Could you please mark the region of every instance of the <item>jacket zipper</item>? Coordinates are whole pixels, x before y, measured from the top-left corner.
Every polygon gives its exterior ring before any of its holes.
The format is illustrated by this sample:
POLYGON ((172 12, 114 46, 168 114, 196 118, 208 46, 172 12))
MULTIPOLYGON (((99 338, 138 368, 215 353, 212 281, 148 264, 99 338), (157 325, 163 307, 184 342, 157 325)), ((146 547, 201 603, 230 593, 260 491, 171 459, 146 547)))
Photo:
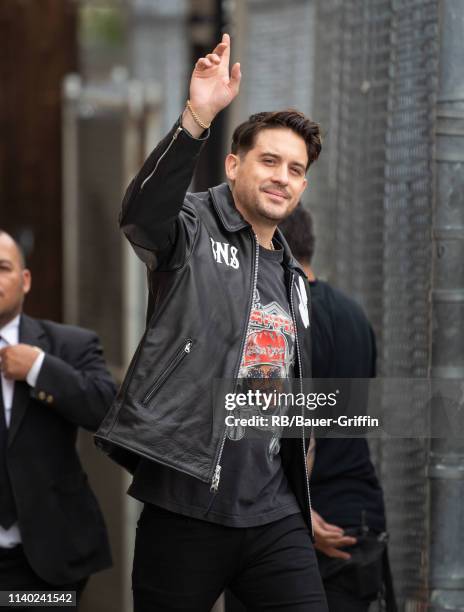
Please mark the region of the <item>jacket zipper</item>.
POLYGON ((142 183, 140 187, 140 192, 144 187, 145 183, 154 175, 157 169, 159 164, 168 152, 176 139, 177 139, 178 134, 182 131, 182 127, 178 126, 174 133, 172 138, 169 144, 166 149, 158 159, 153 170, 148 176, 142 183))
MULTIPOLYGON (((301 358, 300 348, 298 338, 297 324, 295 314, 293 303, 293 288, 295 280, 294 274, 292 272, 292 277, 290 291, 290 304, 293 321, 295 332, 295 342, 297 354, 298 367, 298 371, 300 382, 300 392, 303 393, 301 358)), ((312 520, 312 509, 309 482, 309 477, 306 457, 305 434, 305 427, 303 423, 302 428, 302 443, 303 459, 305 474, 305 480, 307 497, 310 515, 312 536, 314 540, 314 530, 312 520)), ((304 407, 302 407, 302 413, 304 418, 304 407)), ((310 437, 312 432, 312 428, 310 428, 310 437)), ((309 305, 308 307, 308 315, 309 313, 309 305)))
MULTIPOLYGON (((246 340, 248 336, 250 316, 253 302, 253 298, 257 284, 259 260, 259 243, 256 235, 253 231, 252 235, 255 247, 255 254, 253 276, 253 281, 250 304, 248 310, 245 334, 242 340, 242 346, 241 355, 235 375, 234 380, 237 380, 240 367, 243 361, 246 348, 246 340)), ((211 482, 210 490, 216 494, 219 486, 222 466, 220 464, 227 435, 227 428, 225 428, 221 442, 211 482)))
POLYGON ((192 339, 186 339, 183 344, 176 353, 165 369, 155 381, 148 390, 142 401, 142 404, 147 404, 153 396, 159 389, 173 371, 191 350, 192 344, 192 339))

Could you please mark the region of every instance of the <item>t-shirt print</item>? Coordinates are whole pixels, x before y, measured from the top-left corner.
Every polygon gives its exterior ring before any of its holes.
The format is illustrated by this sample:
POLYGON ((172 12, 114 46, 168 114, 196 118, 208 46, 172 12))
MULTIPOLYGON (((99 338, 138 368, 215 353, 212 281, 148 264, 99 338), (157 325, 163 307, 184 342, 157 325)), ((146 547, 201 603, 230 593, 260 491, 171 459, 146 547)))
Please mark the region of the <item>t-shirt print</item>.
MULTIPOLYGON (((275 300, 263 305, 258 288, 255 289, 243 356, 238 378, 243 379, 238 390, 245 392, 249 389, 259 389, 264 392, 271 390, 267 382, 273 387, 272 380, 278 380, 279 391, 287 390, 281 387, 282 381, 292 376, 294 363, 294 355, 295 333, 293 321, 290 313, 275 300)), ((280 449, 280 429, 268 426, 262 429, 270 436, 268 451, 270 456, 276 455, 280 449)), ((238 441, 246 435, 246 428, 240 425, 229 426, 227 434, 230 440, 238 441)), ((247 417, 260 414, 258 406, 240 408, 240 416, 247 417)), ((253 428, 260 430, 261 426, 257 425, 253 428)), ((275 409, 271 411, 276 414, 275 409)))
POLYGON ((259 291, 255 289, 244 353, 239 373, 239 378, 251 378, 255 379, 266 378, 288 378, 290 370, 294 363, 294 344, 295 338, 294 325, 290 315, 276 300, 266 304, 261 303, 259 291))

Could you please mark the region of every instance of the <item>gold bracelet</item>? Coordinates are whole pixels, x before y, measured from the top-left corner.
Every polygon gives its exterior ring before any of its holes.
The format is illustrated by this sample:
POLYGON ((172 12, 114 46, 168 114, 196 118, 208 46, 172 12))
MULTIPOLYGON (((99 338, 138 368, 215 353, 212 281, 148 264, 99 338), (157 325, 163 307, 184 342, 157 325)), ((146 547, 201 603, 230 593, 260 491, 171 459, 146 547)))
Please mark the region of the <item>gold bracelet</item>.
POLYGON ((197 124, 199 126, 205 130, 210 128, 211 124, 211 123, 207 124, 203 123, 197 114, 192 107, 190 100, 187 100, 187 107, 191 114, 194 120, 197 124))

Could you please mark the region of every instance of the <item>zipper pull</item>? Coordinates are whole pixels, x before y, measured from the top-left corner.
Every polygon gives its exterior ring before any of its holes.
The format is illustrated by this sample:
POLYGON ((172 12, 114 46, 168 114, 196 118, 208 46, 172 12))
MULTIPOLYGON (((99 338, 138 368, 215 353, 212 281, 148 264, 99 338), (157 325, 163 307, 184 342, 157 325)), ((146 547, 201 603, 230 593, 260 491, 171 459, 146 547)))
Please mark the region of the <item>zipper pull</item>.
POLYGON ((218 488, 219 486, 221 469, 221 465, 217 464, 214 473, 212 480, 211 488, 209 489, 215 493, 217 493, 218 488))
POLYGON ((191 348, 192 344, 192 341, 188 341, 185 346, 184 348, 184 352, 186 353, 190 353, 191 348))

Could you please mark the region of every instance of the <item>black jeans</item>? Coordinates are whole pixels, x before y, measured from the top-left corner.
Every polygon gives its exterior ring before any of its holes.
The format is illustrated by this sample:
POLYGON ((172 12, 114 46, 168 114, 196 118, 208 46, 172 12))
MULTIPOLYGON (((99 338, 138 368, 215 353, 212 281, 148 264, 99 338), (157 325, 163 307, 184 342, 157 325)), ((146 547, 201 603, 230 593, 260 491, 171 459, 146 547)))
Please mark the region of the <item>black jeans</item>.
POLYGON ((232 528, 180 515, 146 504, 139 520, 137 530, 132 580, 135 612, 208 612, 226 586, 244 603, 248 611, 327 612, 327 605, 310 536, 301 514, 296 514, 263 526, 247 528, 232 528))
MULTIPOLYGON (((77 604, 88 581, 87 577, 75 583, 60 585, 53 585, 41 579, 33 570, 29 564, 24 554, 22 545, 11 549, 0 549, 0 590, 31 591, 76 591, 77 604)), ((25 607, 15 607, 14 610, 39 610, 42 612, 51 611, 58 612, 61 610, 71 610, 75 611, 78 608, 66 606, 54 606, 46 607, 29 606, 25 607)))

